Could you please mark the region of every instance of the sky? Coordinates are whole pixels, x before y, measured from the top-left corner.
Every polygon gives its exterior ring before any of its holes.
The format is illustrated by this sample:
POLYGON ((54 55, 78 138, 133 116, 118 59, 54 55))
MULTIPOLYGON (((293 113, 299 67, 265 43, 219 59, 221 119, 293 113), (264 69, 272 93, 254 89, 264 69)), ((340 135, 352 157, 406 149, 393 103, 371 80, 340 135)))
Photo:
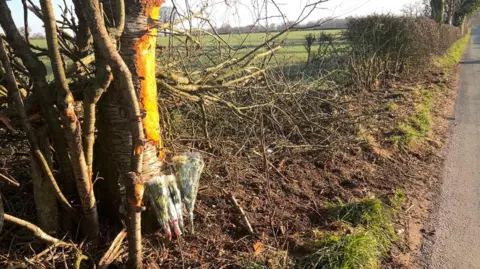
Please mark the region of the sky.
MULTIPOLYGON (((207 2, 206 12, 214 24, 218 26, 225 24, 229 24, 233 26, 239 26, 251 24, 258 19, 269 18, 269 23, 279 23, 283 21, 280 15, 286 16, 288 20, 296 20, 302 12, 302 8, 316 0, 166 0, 165 6, 171 6, 175 5, 177 9, 186 14, 189 9, 194 12, 199 10, 204 3, 207 2), (274 1, 278 6, 273 5, 274 1)), ((354 16, 361 16, 376 13, 391 13, 400 14, 403 6, 407 4, 418 2, 418 0, 330 0, 319 5, 305 21, 316 21, 323 18, 354 16)), ((21 0, 12 0, 8 2, 10 8, 17 27, 23 26, 23 8, 21 0)), ((29 24, 33 33, 38 32, 44 32, 43 28, 43 24, 33 13, 29 12, 29 24)), ((52 0, 56 14, 60 14, 63 6, 63 0, 52 0)), ((67 5, 71 6, 71 0, 66 0, 67 5)), ((38 0, 32 1, 38 5, 38 0)), ((265 19, 260 21, 265 24, 265 19)))

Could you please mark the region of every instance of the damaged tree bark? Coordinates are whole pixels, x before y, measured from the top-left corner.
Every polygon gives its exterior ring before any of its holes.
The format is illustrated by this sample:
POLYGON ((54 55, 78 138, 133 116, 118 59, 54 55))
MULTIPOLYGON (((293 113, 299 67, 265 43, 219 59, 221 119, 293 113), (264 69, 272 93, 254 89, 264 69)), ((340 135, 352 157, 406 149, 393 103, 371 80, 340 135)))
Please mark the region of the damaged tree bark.
MULTIPOLYGON (((121 56, 117 52, 104 24, 98 2, 94 0, 88 0, 82 6, 96 45, 107 63, 111 68, 114 76, 113 89, 118 92, 115 96, 127 104, 130 124, 130 135, 115 138, 121 133, 117 132, 110 133, 112 147, 110 153, 117 160, 122 160, 125 165, 129 154, 130 160, 129 170, 124 166, 114 168, 119 169, 120 183, 126 186, 128 206, 127 223, 127 230, 129 245, 129 268, 142 268, 141 225, 141 213, 144 185, 145 181, 160 174, 161 159, 157 158, 158 149, 161 145, 157 101, 155 72, 156 22, 158 18, 160 6, 163 1, 137 1, 131 0, 125 1, 126 20, 124 33, 121 38, 121 56)), ((115 126, 123 124, 119 129, 128 134, 125 129, 124 120, 127 116, 120 121, 107 120, 107 124, 115 126)), ((116 113, 116 117, 121 117, 122 113, 116 113)))
POLYGON ((125 0, 126 12, 125 29, 120 41, 122 45, 120 52, 122 57, 131 68, 132 76, 132 80, 139 99, 139 104, 142 115, 143 130, 145 137, 145 143, 142 151, 137 153, 143 154, 142 172, 141 176, 127 181, 127 198, 129 205, 129 216, 136 215, 134 218, 130 219, 132 228, 134 229, 135 234, 128 233, 128 237, 130 250, 130 264, 132 268, 141 268, 142 255, 141 240, 141 226, 140 220, 141 212, 138 210, 142 205, 144 186, 145 182, 160 176, 160 169, 164 156, 159 150, 162 146, 159 122, 159 114, 157 104, 157 86, 155 74, 155 65, 156 59, 155 55, 157 30, 156 26, 159 18, 160 6, 164 0, 145 0, 143 1, 125 0))

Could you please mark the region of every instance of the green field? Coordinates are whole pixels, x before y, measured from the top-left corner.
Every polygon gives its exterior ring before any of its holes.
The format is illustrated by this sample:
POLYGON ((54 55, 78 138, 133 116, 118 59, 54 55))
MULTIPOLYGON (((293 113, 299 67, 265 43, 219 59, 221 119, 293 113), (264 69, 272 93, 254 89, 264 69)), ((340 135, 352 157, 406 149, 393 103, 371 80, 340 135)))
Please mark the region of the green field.
MULTIPOLYGON (((335 38, 339 38, 343 30, 339 29, 337 30, 318 30, 296 31, 288 32, 276 38, 274 42, 276 44, 282 43, 282 49, 277 52, 277 54, 281 59, 282 62, 302 62, 306 61, 307 55, 304 45, 305 41, 305 36, 309 34, 314 34, 318 36, 322 33, 333 35, 335 38)), ((234 49, 239 49, 237 56, 247 53, 250 50, 262 44, 267 40, 279 32, 273 32, 271 33, 227 34, 220 35, 220 37, 234 49)), ((162 46, 171 46, 174 48, 181 48, 185 43, 186 37, 169 36, 167 37, 160 37, 158 40, 158 44, 162 46)), ((223 43, 211 36, 206 34, 202 34, 192 37, 204 47, 213 47, 223 43)))
MULTIPOLYGON (((277 32, 273 32, 268 34, 264 33, 233 34, 223 34, 219 36, 229 44, 229 45, 234 46, 253 46, 262 44, 266 40, 279 33, 277 32)), ((285 44, 296 44, 304 42, 304 37, 310 33, 320 35, 321 33, 330 34, 337 36, 341 34, 342 30, 317 30, 313 31, 309 30, 307 31, 296 31, 288 32, 278 37, 276 40, 280 41, 284 39, 286 40, 285 44)), ((177 38, 173 37, 160 37, 158 41, 159 45, 167 46, 170 44, 174 45, 179 45, 183 43, 186 37, 177 38)), ((209 45, 217 43, 219 42, 209 35, 203 34, 198 36, 194 36, 195 39, 196 37, 202 44, 209 45)))
MULTIPOLYGON (((305 40, 305 36, 311 33, 318 36, 322 33, 333 35, 336 39, 340 37, 342 30, 310 30, 306 31, 296 31, 288 32, 276 38, 272 43, 275 45, 281 44, 282 48, 276 52, 276 61, 282 64, 293 65, 305 62, 307 57, 306 51, 304 47, 305 40)), ((270 38, 279 32, 271 32, 273 33, 225 34, 219 36, 234 50, 227 50, 228 57, 240 57, 263 43, 270 38)), ((204 51, 213 51, 207 57, 213 58, 218 58, 218 53, 215 49, 221 44, 224 50, 227 46, 222 42, 207 34, 203 33, 193 36, 194 40, 199 43, 204 51)), ((181 36, 158 37, 158 44, 169 48, 182 54, 185 49, 185 43, 186 37, 181 36)), ((31 40, 32 44, 43 48, 47 48, 46 40, 31 40)), ((45 56, 40 58, 46 65, 48 73, 51 74, 51 68, 48 57, 45 56)), ((206 61, 203 56, 199 61, 206 61)), ((49 79, 53 78, 50 74, 49 79)), ((222 59, 217 60, 222 61, 222 59)))

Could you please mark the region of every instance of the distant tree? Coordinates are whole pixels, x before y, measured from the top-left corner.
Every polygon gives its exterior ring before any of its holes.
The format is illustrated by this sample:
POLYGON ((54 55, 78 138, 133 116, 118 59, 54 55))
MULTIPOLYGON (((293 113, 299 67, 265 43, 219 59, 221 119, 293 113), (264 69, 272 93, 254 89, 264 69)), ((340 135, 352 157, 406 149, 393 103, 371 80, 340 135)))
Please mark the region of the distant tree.
MULTIPOLYGON (((25 27, 21 26, 23 27, 19 27, 18 30, 20 32, 21 36, 25 38, 25 27)), ((28 27, 28 33, 31 33, 32 31, 30 27, 28 27)))
POLYGON ((466 4, 472 1, 464 0, 445 0, 445 17, 444 19, 446 24, 453 25, 454 16, 456 12, 460 9, 466 4))
POLYGON ((430 0, 431 14, 431 18, 438 22, 438 23, 442 23, 444 22, 445 4, 445 0, 430 0))
POLYGON ((428 17, 430 17, 432 13, 431 5, 430 4, 430 0, 422 0, 423 10, 423 16, 428 17))
POLYGON ((411 17, 419 17, 424 16, 424 12, 425 8, 423 3, 420 1, 416 2, 410 3, 405 4, 401 10, 404 16, 411 17))
POLYGON ((41 40, 46 39, 46 38, 44 33, 40 33, 36 32, 38 33, 33 33, 30 37, 30 39, 35 40, 41 40))
POLYGON ((228 34, 232 33, 233 28, 232 27, 230 24, 226 23, 225 22, 222 26, 217 29, 217 32, 220 34, 228 34))
POLYGON ((178 18, 178 14, 173 7, 167 6, 163 7, 162 7, 160 11, 159 20, 161 23, 165 23, 167 22, 174 21, 178 18))
POLYGON ((456 26, 460 26, 463 27, 466 20, 480 8, 480 0, 463 0, 460 4, 456 9, 452 16, 452 24, 456 26))
POLYGON ((312 47, 314 43, 317 39, 315 35, 316 34, 309 33, 309 34, 305 36, 305 42, 304 47, 307 52, 307 60, 306 65, 308 66, 310 62, 311 58, 312 47))
POLYGON ((277 25, 274 23, 270 23, 268 26, 268 30, 271 31, 276 31, 277 25))

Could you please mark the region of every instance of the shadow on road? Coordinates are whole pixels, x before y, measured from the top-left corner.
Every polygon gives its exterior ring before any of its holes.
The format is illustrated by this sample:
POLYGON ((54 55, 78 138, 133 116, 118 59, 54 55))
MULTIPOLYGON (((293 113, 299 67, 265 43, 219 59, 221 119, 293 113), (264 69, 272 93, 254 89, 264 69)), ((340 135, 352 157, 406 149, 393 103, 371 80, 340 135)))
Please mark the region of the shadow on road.
POLYGON ((473 28, 472 31, 472 37, 474 38, 473 42, 475 45, 479 45, 480 43, 480 28, 473 28))
POLYGON ((461 61, 460 64, 463 65, 479 64, 480 64, 480 60, 474 60, 472 61, 461 61))

